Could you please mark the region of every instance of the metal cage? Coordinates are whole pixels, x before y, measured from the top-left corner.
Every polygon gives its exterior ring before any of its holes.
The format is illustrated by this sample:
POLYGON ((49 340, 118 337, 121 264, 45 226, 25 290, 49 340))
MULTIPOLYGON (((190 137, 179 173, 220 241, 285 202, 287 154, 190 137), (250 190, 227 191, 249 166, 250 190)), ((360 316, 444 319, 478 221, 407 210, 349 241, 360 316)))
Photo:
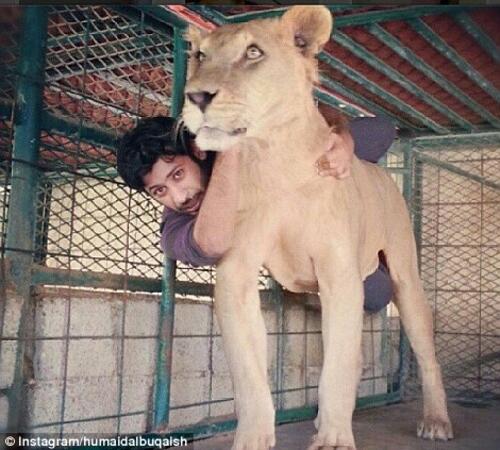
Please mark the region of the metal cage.
MULTIPOLYGON (((116 140, 142 116, 179 114, 185 73, 186 44, 182 35, 188 23, 210 26, 282 14, 282 8, 244 10, 240 7, 175 6, 171 7, 54 6, 50 7, 2 7, 0 103, 0 249, 1 253, 0 364, 0 425, 4 430, 65 435, 69 433, 142 434, 179 431, 199 437, 235 428, 231 382, 222 354, 220 333, 213 312, 214 269, 197 269, 164 259, 158 246, 160 212, 146 195, 132 191, 116 176, 115 157, 116 140)), ((449 8, 356 8, 350 5, 333 7, 339 30, 326 50, 320 54, 321 84, 314 92, 320 103, 354 117, 373 113, 393 116, 401 135, 381 163, 391 172, 410 205, 418 245, 422 279, 434 312, 436 344, 448 392, 453 398, 484 400, 500 395, 499 373, 500 169, 499 101, 496 75, 472 67, 455 44, 446 43, 434 24, 448 21, 449 8), (439 64, 433 66, 419 56, 420 48, 404 47, 404 32, 427 42, 439 64), (413 69, 400 71, 380 58, 389 50, 413 69), (460 77, 450 82, 440 74, 447 57, 460 77), (408 97, 396 95, 397 85, 403 86, 408 97), (369 75, 375 68, 380 74, 380 84, 369 75), (365 33, 378 38, 371 47, 365 33), (453 110, 451 99, 464 103, 453 110), (406 22, 411 25, 411 33, 400 26, 406 22), (435 89, 421 88, 420 81, 435 89), (352 56, 352 67, 344 60, 352 56)), ((318 298, 287 294, 262 270, 259 287, 268 333, 270 380, 279 423, 315 417, 316 395, 321 356, 318 298)), ((397 309, 392 305, 380 313, 364 317, 364 366, 357 407, 387 404, 418 395, 419 382, 415 361, 400 329, 397 309)), ((498 63, 498 51, 488 33, 498 37, 482 11, 454 9, 454 24, 464 28, 486 56, 498 63)))

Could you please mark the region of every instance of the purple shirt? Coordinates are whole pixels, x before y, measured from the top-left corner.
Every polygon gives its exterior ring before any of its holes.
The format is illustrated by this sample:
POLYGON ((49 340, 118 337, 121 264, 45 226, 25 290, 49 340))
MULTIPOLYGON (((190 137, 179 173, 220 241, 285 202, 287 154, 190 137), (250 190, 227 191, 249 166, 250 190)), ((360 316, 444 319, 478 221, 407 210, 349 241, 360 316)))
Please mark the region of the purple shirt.
POLYGON ((168 257, 196 267, 213 265, 217 263, 219 258, 205 255, 194 239, 193 232, 196 215, 178 212, 169 208, 165 207, 162 218, 161 229, 161 239, 160 244, 163 251, 168 257))

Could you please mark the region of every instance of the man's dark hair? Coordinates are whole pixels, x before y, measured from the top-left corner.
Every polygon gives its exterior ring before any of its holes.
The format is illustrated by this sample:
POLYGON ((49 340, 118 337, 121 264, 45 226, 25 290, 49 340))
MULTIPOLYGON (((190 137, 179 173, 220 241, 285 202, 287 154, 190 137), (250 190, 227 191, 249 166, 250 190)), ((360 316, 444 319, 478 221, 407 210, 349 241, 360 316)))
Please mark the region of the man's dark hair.
POLYGON ((188 155, 202 167, 206 166, 210 172, 214 157, 209 157, 204 162, 194 156, 191 150, 190 143, 194 136, 182 122, 170 117, 157 116, 140 120, 136 127, 126 133, 119 142, 117 150, 117 171, 129 187, 140 191, 144 190, 143 176, 150 172, 153 166, 160 157, 168 156, 188 155))

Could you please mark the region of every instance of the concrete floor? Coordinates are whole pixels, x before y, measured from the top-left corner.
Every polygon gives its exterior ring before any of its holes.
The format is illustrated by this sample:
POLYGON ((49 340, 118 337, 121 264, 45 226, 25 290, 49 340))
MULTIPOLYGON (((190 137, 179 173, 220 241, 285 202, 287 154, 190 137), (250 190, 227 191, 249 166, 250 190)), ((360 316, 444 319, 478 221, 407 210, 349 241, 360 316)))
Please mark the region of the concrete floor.
MULTIPOLYGON (((354 432, 358 450, 500 450, 500 403, 480 407, 476 406, 465 406, 449 402, 449 413, 454 427, 455 439, 447 442, 424 441, 416 437, 416 425, 421 413, 421 404, 416 401, 403 404, 399 404, 356 412, 354 416, 354 432)), ((278 426, 276 434, 277 444, 274 450, 306 450, 315 429, 312 421, 308 421, 278 426)), ((194 442, 194 450, 230 450, 233 437, 232 433, 194 442)))

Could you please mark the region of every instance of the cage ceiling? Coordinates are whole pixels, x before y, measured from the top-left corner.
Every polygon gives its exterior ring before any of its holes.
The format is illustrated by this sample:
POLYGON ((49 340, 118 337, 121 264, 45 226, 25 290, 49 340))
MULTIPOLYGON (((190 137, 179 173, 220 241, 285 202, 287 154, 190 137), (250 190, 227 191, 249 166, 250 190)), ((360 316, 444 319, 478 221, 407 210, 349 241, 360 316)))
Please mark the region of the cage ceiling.
MULTIPOLYGON (((320 83, 315 89, 315 95, 323 107, 341 111, 351 117, 386 114, 396 122, 401 136, 465 134, 496 131, 500 128, 500 78, 498 45, 500 41, 500 7, 436 6, 344 6, 329 6, 336 20, 330 41, 319 55, 320 83)), ((279 16, 286 10, 281 6, 240 6, 165 5, 159 6, 83 7, 54 7, 51 12, 48 31, 45 101, 44 127, 67 135, 78 129, 81 140, 111 148, 116 137, 129 127, 135 117, 169 113, 173 72, 173 28, 194 24, 207 29, 223 24, 279 16), (71 123, 71 116, 83 96, 86 104, 79 124, 71 123)), ((16 47, 16 32, 7 32, 22 14, 22 7, 3 8, 2 63, 6 68, 16 57, 8 50, 16 47)), ((0 114, 5 118, 12 114, 13 88, 1 86, 0 114)), ((110 156, 95 154, 97 158, 110 156)))

